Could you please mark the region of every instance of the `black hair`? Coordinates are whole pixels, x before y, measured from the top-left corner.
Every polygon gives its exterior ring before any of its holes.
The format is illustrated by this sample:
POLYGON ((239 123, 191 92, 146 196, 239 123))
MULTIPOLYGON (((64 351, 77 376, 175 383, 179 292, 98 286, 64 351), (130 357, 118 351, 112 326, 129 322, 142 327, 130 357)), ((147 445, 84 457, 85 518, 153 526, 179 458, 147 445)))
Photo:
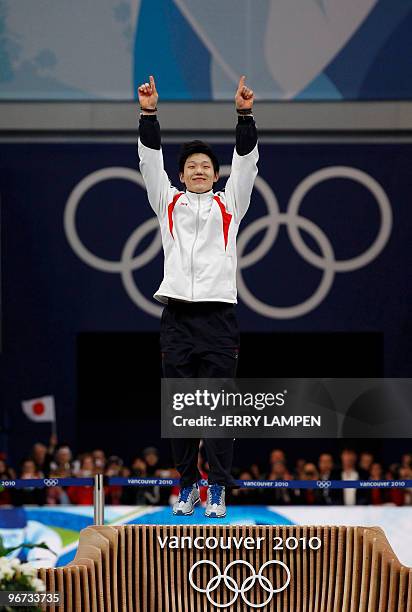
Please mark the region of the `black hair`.
POLYGON ((215 173, 219 173, 219 164, 218 160, 211 147, 206 142, 199 140, 195 140, 184 143, 182 145, 179 157, 179 172, 184 173, 184 166, 186 161, 189 156, 195 153, 202 153, 208 156, 211 160, 215 173))

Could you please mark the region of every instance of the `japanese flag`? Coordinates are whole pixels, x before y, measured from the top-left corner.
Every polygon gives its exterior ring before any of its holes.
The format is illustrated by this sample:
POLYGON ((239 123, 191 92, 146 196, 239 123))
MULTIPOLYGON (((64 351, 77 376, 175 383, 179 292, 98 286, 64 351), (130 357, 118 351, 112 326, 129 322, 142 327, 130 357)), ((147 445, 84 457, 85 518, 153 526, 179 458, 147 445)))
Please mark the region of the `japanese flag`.
POLYGON ((39 422, 55 422, 55 415, 54 396, 44 396, 44 397, 23 401, 22 406, 23 411, 29 419, 39 422))

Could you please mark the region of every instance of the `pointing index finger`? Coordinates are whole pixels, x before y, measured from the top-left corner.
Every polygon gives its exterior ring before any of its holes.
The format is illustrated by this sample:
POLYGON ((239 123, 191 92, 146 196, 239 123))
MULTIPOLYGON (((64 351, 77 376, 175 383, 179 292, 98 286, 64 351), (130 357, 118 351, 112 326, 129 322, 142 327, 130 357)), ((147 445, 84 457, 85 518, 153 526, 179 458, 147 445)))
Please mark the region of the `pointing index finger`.
POLYGON ((246 78, 245 75, 242 75, 239 80, 238 89, 238 91, 242 89, 243 86, 244 88, 245 78, 246 78))

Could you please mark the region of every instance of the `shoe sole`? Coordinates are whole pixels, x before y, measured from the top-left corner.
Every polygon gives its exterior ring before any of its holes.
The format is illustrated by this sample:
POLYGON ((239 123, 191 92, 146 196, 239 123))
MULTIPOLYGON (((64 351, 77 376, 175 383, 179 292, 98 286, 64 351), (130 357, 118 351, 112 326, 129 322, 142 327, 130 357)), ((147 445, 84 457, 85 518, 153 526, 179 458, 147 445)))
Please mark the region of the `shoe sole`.
POLYGON ((208 518, 224 518, 226 517, 226 513, 223 515, 217 515, 216 513, 212 513, 208 514, 205 513, 205 516, 208 518))
POLYGON ((189 512, 186 513, 182 511, 176 511, 178 512, 173 511, 173 515, 178 516, 189 516, 193 514, 194 513, 194 509, 197 504, 200 503, 200 498, 196 500, 193 505, 193 509, 189 512))

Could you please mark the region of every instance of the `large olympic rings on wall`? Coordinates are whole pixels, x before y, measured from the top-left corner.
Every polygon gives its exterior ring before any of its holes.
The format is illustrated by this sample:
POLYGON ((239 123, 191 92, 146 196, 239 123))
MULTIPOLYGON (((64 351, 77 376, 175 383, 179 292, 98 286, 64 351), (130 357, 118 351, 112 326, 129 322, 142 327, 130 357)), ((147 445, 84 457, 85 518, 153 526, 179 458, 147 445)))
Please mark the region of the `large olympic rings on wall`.
MULTIPOLYGON (((237 284, 239 297, 253 311, 265 317, 277 319, 290 319, 305 315, 313 310, 325 299, 331 288, 336 273, 346 273, 368 265, 381 253, 388 241, 392 228, 392 211, 389 199, 381 185, 367 173, 349 166, 333 166, 320 169, 306 177, 294 190, 285 213, 280 212, 277 198, 268 184, 262 177, 256 176, 255 189, 259 191, 267 207, 267 215, 250 222, 239 234, 237 242, 238 260, 237 284), (320 183, 335 178, 344 178, 357 182, 370 191, 377 203, 380 215, 380 227, 372 244, 361 254, 345 260, 337 260, 331 243, 321 228, 308 218, 299 214, 301 205, 306 195, 320 183), (300 304, 282 307, 267 304, 258 299, 246 285, 242 271, 256 264, 273 248, 281 225, 285 225, 291 242, 295 249, 306 262, 322 271, 322 277, 315 293, 300 304), (266 228, 263 239, 253 250, 244 255, 247 244, 255 235, 266 228), (307 232, 318 245, 321 255, 312 251, 303 240, 301 231, 307 232)), ((64 227, 67 238, 74 252, 87 264, 101 271, 120 274, 126 291, 134 303, 145 312, 156 317, 161 317, 162 308, 144 296, 135 283, 133 272, 143 267, 158 255, 162 248, 160 231, 156 217, 147 220, 134 230, 125 244, 119 262, 101 258, 90 251, 81 241, 76 228, 76 215, 79 204, 88 190, 104 180, 117 179, 129 180, 145 190, 144 180, 138 171, 123 167, 108 167, 91 173, 79 182, 68 198, 64 214, 64 227), (134 252, 142 239, 154 231, 154 237, 146 250, 134 257, 134 252)), ((231 166, 223 166, 220 173, 222 177, 230 175, 231 166)))

